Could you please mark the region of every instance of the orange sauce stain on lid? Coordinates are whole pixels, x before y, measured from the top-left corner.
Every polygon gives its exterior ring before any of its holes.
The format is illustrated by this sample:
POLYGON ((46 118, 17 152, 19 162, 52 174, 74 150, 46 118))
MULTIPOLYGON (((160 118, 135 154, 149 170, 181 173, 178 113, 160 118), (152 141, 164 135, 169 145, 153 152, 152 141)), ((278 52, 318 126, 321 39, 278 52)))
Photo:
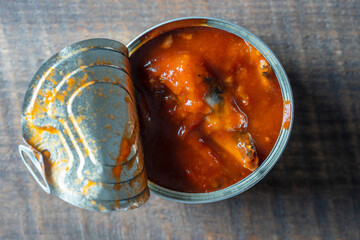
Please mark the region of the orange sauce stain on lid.
POLYGON ((96 183, 90 180, 87 180, 88 182, 83 188, 82 190, 83 194, 87 194, 89 190, 90 187, 91 189, 91 187, 96 185, 96 183))
POLYGON ((116 166, 113 167, 112 172, 113 170, 113 175, 115 178, 115 179, 119 180, 121 176, 122 166, 121 164, 129 160, 128 159, 128 158, 131 152, 131 147, 135 142, 137 132, 138 131, 135 131, 136 133, 134 133, 129 137, 131 138, 126 138, 126 136, 123 137, 121 142, 119 154, 116 160, 116 166))
POLYGON ((118 166, 114 166, 112 169, 113 175, 115 178, 116 179, 118 179, 119 180, 121 175, 122 167, 121 165, 116 165, 118 166))
POLYGON ((34 147, 35 146, 37 146, 41 141, 41 135, 45 132, 47 132, 51 134, 56 134, 60 131, 59 130, 53 127, 49 126, 40 127, 36 126, 31 122, 29 122, 29 127, 37 131, 38 133, 31 136, 28 140, 28 144, 34 147))
POLYGON ((48 150, 44 150, 42 153, 44 158, 47 158, 45 159, 49 160, 51 156, 51 154, 48 150))
POLYGON ((105 211, 107 209, 105 207, 99 204, 98 205, 98 209, 101 211, 105 211))
POLYGON ((110 62, 106 62, 105 60, 101 59, 97 59, 96 61, 96 65, 110 65, 110 62))
POLYGON ((46 80, 50 82, 54 85, 56 85, 56 81, 53 77, 55 76, 55 71, 54 67, 49 67, 51 68, 47 71, 49 71, 47 77, 46 75, 46 80))
POLYGON ((114 201, 114 208, 116 209, 120 209, 119 199, 117 197, 114 201))
MULTIPOLYGON (((113 177, 118 180, 120 180, 120 179, 122 168, 121 164, 128 161, 128 158, 131 152, 131 148, 135 143, 139 128, 137 121, 133 121, 135 122, 130 124, 135 124, 133 129, 132 132, 129 132, 129 127, 125 128, 121 142, 119 153, 119 154, 116 159, 116 164, 113 168, 112 173, 113 171, 113 177)), ((125 100, 128 104, 129 116, 133 116, 135 114, 135 110, 131 104, 131 99, 127 96, 126 95, 125 100)), ((130 120, 129 123, 131 122, 130 120)))
POLYGON ((36 118, 34 117, 39 117, 45 114, 47 110, 43 105, 39 104, 34 104, 31 109, 29 113, 28 111, 26 114, 26 116, 29 120, 33 120, 36 118))
POLYGON ((80 81, 81 82, 83 83, 86 82, 88 77, 87 74, 85 74, 82 80, 78 80, 74 78, 68 78, 66 84, 67 82, 67 91, 70 92, 76 88, 80 81))

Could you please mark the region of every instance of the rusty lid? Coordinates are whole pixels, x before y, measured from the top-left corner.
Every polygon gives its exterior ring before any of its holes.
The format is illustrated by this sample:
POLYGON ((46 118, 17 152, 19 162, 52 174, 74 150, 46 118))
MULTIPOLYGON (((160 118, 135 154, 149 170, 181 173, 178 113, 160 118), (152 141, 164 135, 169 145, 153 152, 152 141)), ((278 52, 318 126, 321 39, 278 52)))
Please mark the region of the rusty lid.
POLYGON ((146 202, 149 196, 148 186, 139 134, 139 127, 134 98, 134 90, 130 75, 130 67, 127 48, 117 41, 105 39, 90 39, 70 45, 44 63, 32 79, 25 95, 21 117, 22 130, 24 141, 28 144, 19 146, 20 154, 25 164, 39 184, 46 192, 55 194, 64 200, 74 205, 84 208, 99 211, 125 210, 137 207, 146 202))

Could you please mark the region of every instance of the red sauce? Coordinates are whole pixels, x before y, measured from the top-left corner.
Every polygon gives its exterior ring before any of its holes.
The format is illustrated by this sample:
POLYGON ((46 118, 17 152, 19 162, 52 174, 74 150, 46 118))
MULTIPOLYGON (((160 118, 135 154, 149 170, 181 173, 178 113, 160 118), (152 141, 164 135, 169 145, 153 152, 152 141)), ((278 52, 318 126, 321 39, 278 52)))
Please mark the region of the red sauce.
POLYGON ((245 178, 261 164, 270 152, 276 141, 281 127, 283 114, 283 101, 279 84, 271 67, 263 56, 251 45, 237 36, 222 30, 208 27, 194 27, 174 30, 163 34, 151 40, 134 52, 130 58, 133 79, 135 85, 142 143, 144 150, 146 168, 149 180, 163 187, 184 192, 208 192, 225 188, 245 178))

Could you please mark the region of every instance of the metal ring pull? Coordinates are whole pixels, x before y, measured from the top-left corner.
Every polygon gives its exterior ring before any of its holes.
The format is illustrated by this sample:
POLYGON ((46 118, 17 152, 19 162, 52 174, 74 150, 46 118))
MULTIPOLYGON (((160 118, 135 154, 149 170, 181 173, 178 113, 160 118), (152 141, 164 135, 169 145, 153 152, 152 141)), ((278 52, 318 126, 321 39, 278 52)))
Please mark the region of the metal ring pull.
POLYGON ((36 150, 23 145, 19 145, 19 152, 22 159, 24 163, 34 178, 40 186, 45 192, 49 194, 51 193, 51 189, 47 181, 44 173, 42 168, 39 162, 43 163, 43 159, 42 154, 36 151, 36 150), (38 176, 30 166, 30 165, 24 154, 28 157, 40 175, 42 179, 45 183, 45 185, 42 183, 38 176), (39 155, 40 159, 37 159, 39 155))

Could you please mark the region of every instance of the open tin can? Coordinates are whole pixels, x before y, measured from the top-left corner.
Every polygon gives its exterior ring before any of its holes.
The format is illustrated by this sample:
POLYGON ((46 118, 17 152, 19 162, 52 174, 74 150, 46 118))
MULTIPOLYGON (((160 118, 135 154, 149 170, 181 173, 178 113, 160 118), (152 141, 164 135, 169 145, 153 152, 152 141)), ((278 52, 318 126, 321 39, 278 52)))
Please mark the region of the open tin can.
POLYGON ((187 203, 208 203, 232 197, 250 188, 263 178, 275 164, 284 150, 289 138, 293 122, 293 98, 291 88, 285 72, 279 61, 271 50, 258 38, 247 30, 229 22, 217 19, 200 17, 190 17, 167 21, 148 30, 137 37, 126 46, 116 41, 105 39, 91 39, 76 43, 64 49, 43 64, 32 80, 25 95, 21 118, 23 137, 28 146, 19 145, 20 154, 25 164, 42 188, 48 193, 53 193, 71 204, 84 208, 99 211, 107 211, 126 210, 140 206, 147 201, 150 192, 167 199, 187 203), (278 138, 272 150, 265 160, 256 170, 243 180, 224 189, 207 193, 187 193, 170 190, 147 180, 139 131, 139 126, 135 103, 134 89, 131 77, 129 57, 143 45, 163 33, 177 29, 197 26, 203 26, 221 29, 236 35, 245 40, 258 50, 267 60, 273 69, 281 89, 284 105, 284 122, 287 126, 281 128, 278 138))

